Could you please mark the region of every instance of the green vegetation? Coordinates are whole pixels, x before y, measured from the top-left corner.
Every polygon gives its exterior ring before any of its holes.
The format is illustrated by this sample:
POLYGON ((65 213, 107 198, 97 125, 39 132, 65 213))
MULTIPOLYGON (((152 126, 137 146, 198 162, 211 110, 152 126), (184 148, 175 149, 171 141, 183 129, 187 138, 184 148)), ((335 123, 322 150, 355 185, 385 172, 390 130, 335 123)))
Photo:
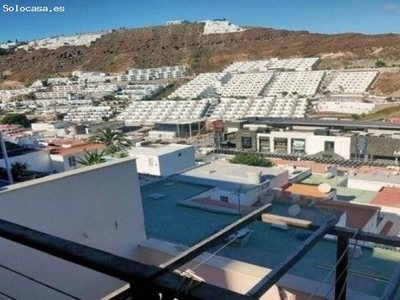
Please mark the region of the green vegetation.
POLYGON ((118 99, 112 94, 106 94, 108 95, 104 95, 102 99, 105 101, 112 101, 118 99))
POLYGON ((102 163, 103 163, 107 160, 104 159, 105 151, 98 152, 97 150, 95 151, 85 151, 84 156, 76 161, 79 163, 79 164, 87 166, 94 165, 102 163))
POLYGON ((355 120, 381 120, 386 118, 387 117, 396 117, 400 116, 400 105, 397 106, 389 107, 370 114, 362 114, 355 117, 354 114, 350 115, 347 115, 348 118, 351 118, 355 120))
POLYGON ((120 131, 108 128, 100 130, 95 134, 90 137, 89 140, 91 142, 104 144, 106 146, 105 155, 113 155, 120 156, 120 152, 126 151, 132 144, 125 134, 120 131))
POLYGON ((235 157, 229 161, 232 163, 237 164, 242 164, 252 166, 269 167, 273 166, 273 163, 268 159, 263 156, 263 155, 255 153, 242 153, 235 155, 235 157))
POLYGON ((42 82, 42 86, 45 87, 51 86, 50 85, 50 84, 47 78, 45 79, 44 79, 40 82, 42 82))
POLYGON ((31 121, 23 114, 7 114, 1 121, 2 124, 18 124, 26 128, 30 127, 31 121))
POLYGON ((191 53, 191 62, 190 67, 195 71, 197 71, 200 67, 202 58, 203 58, 204 53, 204 49, 199 46, 199 47, 194 48, 191 53))
POLYGON ((386 63, 380 60, 377 60, 375 64, 375 67, 378 68, 386 67, 386 63))

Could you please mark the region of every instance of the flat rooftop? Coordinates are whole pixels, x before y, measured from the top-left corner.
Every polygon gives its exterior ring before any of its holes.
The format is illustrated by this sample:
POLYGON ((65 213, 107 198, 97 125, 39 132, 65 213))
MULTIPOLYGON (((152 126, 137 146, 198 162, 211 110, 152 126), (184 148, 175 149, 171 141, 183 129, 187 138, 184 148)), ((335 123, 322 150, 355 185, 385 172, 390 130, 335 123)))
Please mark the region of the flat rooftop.
POLYGON ((257 118, 251 117, 242 119, 240 121, 246 120, 252 123, 263 124, 274 126, 289 126, 293 125, 312 126, 318 126, 336 128, 346 128, 375 129, 379 129, 400 130, 400 124, 393 123, 389 122, 373 121, 364 121, 342 120, 324 120, 318 119, 296 118, 262 118, 264 117, 257 118))
POLYGON ((346 177, 353 179, 369 181, 374 182, 387 183, 400 184, 400 176, 397 172, 393 173, 392 171, 378 171, 373 174, 361 173, 357 173, 353 175, 350 174, 346 177))
POLYGON ((171 144, 167 144, 169 145, 164 145, 149 147, 136 147, 132 148, 129 150, 130 154, 135 155, 135 154, 140 155, 151 155, 158 156, 163 155, 177 151, 192 148, 194 147, 191 145, 171 144))
POLYGON ((399 188, 387 187, 383 187, 377 194, 375 198, 371 201, 371 204, 390 207, 400 208, 400 190, 399 188))
POLYGON ((283 193, 294 194, 299 195, 307 197, 312 197, 322 199, 326 197, 330 194, 331 190, 327 193, 323 193, 319 190, 317 185, 303 184, 289 184, 283 188, 283 193))
MULTIPOLYGON (((210 212, 178 205, 179 201, 196 195, 205 191, 211 187, 187 183, 178 182, 174 180, 166 179, 141 187, 146 231, 149 238, 155 238, 189 246, 194 245, 223 227, 237 220, 240 216, 210 212), (165 196, 157 199, 147 197, 154 193, 162 194, 165 196)), ((294 228, 280 229, 260 221, 256 221, 247 226, 254 232, 247 245, 241 248, 233 247, 225 247, 222 251, 220 245, 209 252, 217 251, 219 255, 267 268, 274 268, 308 237, 311 232, 294 228)), ((351 290, 366 292, 376 297, 381 296, 397 264, 400 260, 400 253, 382 249, 372 249, 362 247, 363 256, 357 259, 350 258, 350 271, 348 285, 351 290)), ((326 284, 334 284, 334 269, 336 261, 336 242, 328 240, 322 240, 316 246, 288 272, 292 274, 320 282, 326 278, 326 284)), ((287 214, 288 206, 274 205, 270 213, 283 215, 287 214)), ((307 219, 312 212, 305 209, 302 216, 307 219)), ((325 217, 323 214, 318 214, 319 222, 323 221, 325 217)))
POLYGON ((208 185, 218 186, 221 188, 228 190, 236 190, 240 189, 245 190, 253 188, 256 184, 250 182, 248 178, 254 176, 257 174, 261 174, 261 182, 272 179, 288 171, 277 167, 264 168, 266 167, 258 167, 222 162, 213 162, 187 171, 180 174, 177 178, 182 181, 196 183, 202 183, 208 185))
POLYGON ((318 185, 322 183, 328 183, 332 188, 336 189, 337 199, 343 201, 349 202, 353 201, 357 203, 364 204, 370 204, 371 202, 377 194, 377 192, 357 189, 349 188, 342 186, 346 180, 347 177, 340 176, 336 176, 330 179, 324 178, 322 174, 316 174, 314 173, 301 181, 301 183, 308 184, 318 185))
POLYGON ((156 124, 162 124, 183 125, 187 125, 202 122, 208 120, 205 118, 201 118, 197 119, 186 119, 172 120, 168 121, 156 122, 156 124))

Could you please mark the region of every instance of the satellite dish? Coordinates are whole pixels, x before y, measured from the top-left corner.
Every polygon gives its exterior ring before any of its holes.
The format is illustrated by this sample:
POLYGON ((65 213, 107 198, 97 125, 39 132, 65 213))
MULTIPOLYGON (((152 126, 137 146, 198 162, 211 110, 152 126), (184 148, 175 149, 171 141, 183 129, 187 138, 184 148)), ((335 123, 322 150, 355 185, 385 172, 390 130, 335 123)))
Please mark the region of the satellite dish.
POLYGON ((298 215, 300 213, 301 209, 299 205, 298 204, 294 204, 288 208, 288 212, 289 216, 294 217, 298 215))
POLYGON ((318 189, 320 192, 325 194, 330 192, 332 190, 331 186, 327 183, 321 183, 318 187, 318 189))
POLYGON ((334 177, 334 176, 331 172, 327 172, 323 174, 323 178, 326 179, 330 179, 334 177))

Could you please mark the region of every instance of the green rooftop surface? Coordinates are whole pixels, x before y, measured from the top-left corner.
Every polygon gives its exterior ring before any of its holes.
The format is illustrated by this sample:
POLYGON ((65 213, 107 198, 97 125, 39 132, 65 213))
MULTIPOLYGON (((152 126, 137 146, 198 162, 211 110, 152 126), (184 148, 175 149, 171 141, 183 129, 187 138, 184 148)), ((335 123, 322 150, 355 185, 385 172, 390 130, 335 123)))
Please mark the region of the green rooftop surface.
POLYGON ((363 204, 369 204, 374 199, 377 194, 377 192, 348 188, 343 186, 347 178, 339 176, 335 176, 334 178, 328 179, 323 178, 323 176, 319 174, 312 174, 300 182, 299 183, 307 184, 318 185, 322 183, 328 183, 332 188, 336 188, 337 192, 337 199, 340 200, 350 202, 352 201, 363 204))
POLYGON ((300 182, 306 184, 318 185, 321 183, 326 183, 330 184, 333 188, 335 188, 346 180, 346 178, 344 177, 336 176, 333 178, 329 179, 323 178, 324 177, 320 174, 312 174, 300 182))
MULTIPOLYGON (((164 180, 141 187, 145 221, 145 225, 148 236, 190 246, 195 244, 214 233, 218 229, 231 223, 239 218, 239 216, 207 212, 202 210, 177 205, 179 201, 196 195, 210 189, 210 187, 164 180), (148 198, 152 194, 165 195, 158 199, 148 198)), ((232 247, 226 247, 217 254, 268 268, 274 268, 305 240, 311 233, 307 231, 294 228, 283 230, 274 227, 257 220, 248 226, 254 232, 247 245, 242 248, 232 247)), ((363 254, 360 259, 350 258, 350 267, 349 288, 356 291, 361 291, 377 297, 381 296, 391 275, 400 259, 400 253, 386 250, 362 248, 363 254)), ((336 262, 336 242, 327 240, 322 240, 297 264, 288 273, 322 282, 326 278, 326 283, 330 284, 334 283, 335 274, 332 270, 336 262)), ((287 214, 287 207, 274 204, 270 213, 282 215, 287 214)), ((321 221, 324 217, 317 213, 317 218, 321 221)), ((224 245, 209 250, 212 253, 224 245)), ((305 211, 302 215, 306 216, 309 212, 305 211)))
POLYGON ((346 201, 351 202, 355 202, 363 204, 369 204, 375 197, 378 193, 373 191, 369 191, 350 188, 342 187, 338 187, 337 190, 337 196, 338 200, 346 201))

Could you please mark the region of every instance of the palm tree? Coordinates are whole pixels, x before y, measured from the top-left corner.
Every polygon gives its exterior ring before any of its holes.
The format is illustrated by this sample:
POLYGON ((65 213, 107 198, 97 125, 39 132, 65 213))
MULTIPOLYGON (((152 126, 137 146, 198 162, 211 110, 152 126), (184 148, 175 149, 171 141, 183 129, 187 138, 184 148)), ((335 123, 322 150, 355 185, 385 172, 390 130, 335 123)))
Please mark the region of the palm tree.
POLYGON ((90 142, 101 143, 105 144, 106 148, 105 154, 113 154, 117 152, 125 150, 133 145, 132 144, 131 141, 127 138, 125 134, 120 131, 111 129, 109 128, 99 130, 96 134, 92 135, 89 139, 90 142))
POLYGON ((87 166, 98 164, 102 163, 106 161, 103 156, 105 151, 98 152, 97 150, 93 151, 86 151, 86 149, 83 157, 78 159, 77 162, 80 164, 87 166))

